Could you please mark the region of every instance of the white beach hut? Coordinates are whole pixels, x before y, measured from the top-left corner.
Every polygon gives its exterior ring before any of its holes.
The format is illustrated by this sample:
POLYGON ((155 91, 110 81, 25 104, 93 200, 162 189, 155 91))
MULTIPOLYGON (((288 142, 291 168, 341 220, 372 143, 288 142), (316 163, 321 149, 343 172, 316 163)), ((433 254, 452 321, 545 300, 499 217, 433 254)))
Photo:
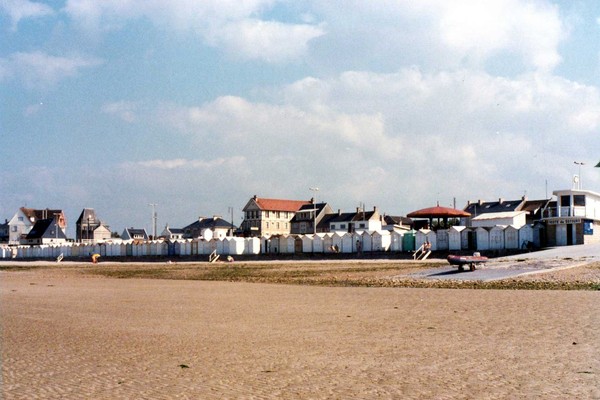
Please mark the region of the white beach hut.
POLYGON ((467 228, 464 226, 453 226, 448 229, 448 250, 453 251, 458 251, 463 249, 461 232, 462 232, 467 228))
POLYGON ((390 232, 390 251, 399 252, 403 250, 403 232, 399 232, 399 231, 394 230, 390 232))
POLYGON ((505 236, 504 231, 506 227, 505 225, 497 225, 489 229, 489 248, 492 250, 503 250, 505 247, 505 236))
POLYGON ((305 253, 311 253, 314 251, 313 246, 313 239, 314 235, 313 234, 309 234, 307 235, 303 235, 301 236, 302 244, 302 252, 305 253))
POLYGON ((244 254, 251 255, 256 255, 260 253, 261 246, 260 245, 260 239, 256 238, 245 238, 244 243, 244 254))
POLYGON ((446 229, 439 229, 435 232, 436 234, 436 249, 439 250, 448 250, 449 248, 449 231, 446 229))
POLYGON ((528 225, 524 225, 519 228, 519 247, 522 248, 526 248, 528 242, 532 242, 535 246, 536 244, 534 240, 534 230, 532 225, 526 224, 528 225))
POLYGON ((316 253, 323 253, 324 251, 324 242, 325 234, 323 233, 317 233, 317 234, 313 236, 313 252, 316 253))
POLYGON ((475 229, 476 239, 476 248, 478 251, 482 251, 489 250, 490 243, 489 236, 489 232, 488 228, 482 227, 478 227, 475 229))
POLYGON ((518 249, 519 247, 519 228, 513 225, 510 225, 505 228, 504 232, 505 242, 505 248, 508 249, 518 249))

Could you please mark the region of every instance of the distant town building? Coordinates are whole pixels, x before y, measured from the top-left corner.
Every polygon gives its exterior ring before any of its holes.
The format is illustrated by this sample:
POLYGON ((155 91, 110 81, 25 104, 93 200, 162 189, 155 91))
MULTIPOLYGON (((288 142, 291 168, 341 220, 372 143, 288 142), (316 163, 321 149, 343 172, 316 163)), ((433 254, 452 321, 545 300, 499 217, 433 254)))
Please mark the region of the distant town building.
POLYGON ((548 207, 544 213, 543 223, 545 222, 547 231, 546 236, 548 246, 558 246, 582 244, 596 243, 600 242, 600 194, 592 191, 584 190, 575 190, 557 190, 553 192, 557 199, 554 207, 548 207))
POLYGON ((50 219, 56 217, 58 225, 65 233, 67 226, 66 218, 62 210, 50 209, 34 209, 23 207, 21 207, 10 220, 8 223, 9 227, 9 244, 19 244, 31 230, 37 221, 41 219, 50 219))
POLYGON ((234 231, 237 229, 232 223, 227 221, 220 217, 215 216, 213 217, 199 217, 198 220, 184 227, 183 230, 184 238, 196 238, 203 237, 206 230, 210 230, 213 238, 223 238, 227 236, 232 236, 234 231))
POLYGON ((260 198, 255 195, 247 203, 243 209, 244 213, 244 219, 242 223, 242 229, 244 236, 251 236, 255 237, 285 234, 291 234, 291 220, 302 207, 308 204, 313 204, 309 201, 260 198))
POLYGON ((83 243, 98 243, 107 240, 111 238, 111 232, 108 226, 102 223, 97 217, 94 209, 90 208, 84 208, 76 222, 76 241, 83 243))
POLYGON ((168 240, 175 240, 182 239, 184 235, 184 230, 182 229, 176 228, 172 228, 167 224, 161 234, 161 237, 168 240))
POLYGON ((290 234, 308 234, 324 232, 330 231, 320 223, 327 214, 332 214, 333 210, 328 203, 319 203, 315 204, 311 201, 310 203, 302 205, 300 209, 295 214, 290 223, 290 234), (315 227, 315 221, 316 223, 316 230, 315 227))
POLYGON ((150 238, 149 237, 145 229, 139 229, 135 228, 131 227, 133 228, 125 228, 121 237, 124 240, 147 240, 150 238))
POLYGON ((57 215, 52 218, 42 219, 37 220, 27 235, 21 239, 21 244, 33 245, 65 243, 68 239, 59 224, 59 216, 57 215))
POLYGON ((8 221, 6 218, 4 223, 0 224, 0 243, 7 243, 9 240, 9 226, 8 221))
POLYGON ((323 222, 329 225, 329 232, 336 232, 340 233, 362 231, 378 231, 382 230, 382 219, 376 206, 372 211, 367 211, 362 208, 357 208, 355 212, 343 213, 339 210, 337 214, 330 214, 323 218, 323 222))

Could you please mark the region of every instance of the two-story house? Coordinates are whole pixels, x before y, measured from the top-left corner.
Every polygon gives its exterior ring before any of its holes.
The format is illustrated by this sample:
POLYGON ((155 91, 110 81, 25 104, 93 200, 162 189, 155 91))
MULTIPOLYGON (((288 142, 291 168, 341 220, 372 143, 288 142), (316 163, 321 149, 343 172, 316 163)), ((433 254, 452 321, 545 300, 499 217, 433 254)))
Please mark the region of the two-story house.
POLYGON ((22 239, 28 234, 38 220, 57 217, 58 226, 66 233, 67 222, 64 214, 62 210, 44 209, 34 209, 23 207, 21 207, 10 220, 8 223, 9 227, 9 244, 19 244, 22 239))
POLYGON ((211 234, 213 238, 222 238, 233 235, 233 233, 237 228, 231 223, 218 216, 211 217, 199 217, 198 220, 186 226, 182 229, 184 238, 195 238, 204 237, 204 230, 211 230, 211 234))
POLYGON ((244 215, 244 219, 241 226, 244 236, 248 236, 257 237, 291 233, 291 221, 297 212, 304 206, 308 204, 312 205, 311 201, 260 198, 255 195, 247 203, 243 209, 244 215))
POLYGON ((140 228, 135 228, 131 227, 133 228, 125 228, 121 237, 124 240, 135 240, 146 241, 150 238, 149 237, 145 229, 144 228, 138 229, 140 228))
POLYGON ((167 224, 162 232, 160 236, 165 239, 168 240, 175 240, 182 239, 184 236, 184 229, 168 227, 170 226, 167 224))
POLYGON ((329 232, 336 232, 340 233, 362 231, 382 231, 382 219, 376 207, 371 211, 366 211, 360 208, 356 208, 356 212, 344 213, 340 211, 336 214, 330 215, 323 219, 329 224, 329 232))
POLYGON ((328 226, 324 226, 320 223, 326 215, 333 213, 333 210, 328 203, 320 203, 314 204, 311 200, 311 203, 302 205, 300 209, 296 213, 290 222, 291 225, 290 234, 307 234, 324 232, 328 232, 328 226))
POLYGON ((542 212, 548 205, 551 199, 533 200, 529 200, 524 195, 521 199, 515 200, 505 200, 501 198, 497 201, 488 202, 484 202, 480 200, 472 203, 468 202, 464 210, 472 215, 471 216, 461 218, 461 225, 472 227, 492 227, 496 225, 512 225, 518 227, 528 224, 532 224, 542 218, 542 212))
POLYGON ((570 189, 572 190, 557 190, 552 193, 556 196, 556 207, 548 207, 545 212, 543 220, 546 225, 546 238, 548 246, 558 246, 595 243, 600 242, 600 194, 592 191, 570 189))

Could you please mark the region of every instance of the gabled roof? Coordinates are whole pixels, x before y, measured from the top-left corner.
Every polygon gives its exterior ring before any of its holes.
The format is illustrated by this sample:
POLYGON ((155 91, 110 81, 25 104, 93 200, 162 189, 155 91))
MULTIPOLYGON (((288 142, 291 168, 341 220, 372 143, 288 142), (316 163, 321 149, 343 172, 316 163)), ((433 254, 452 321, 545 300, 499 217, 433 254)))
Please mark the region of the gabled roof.
POLYGON ((311 201, 297 200, 274 199, 264 198, 259 198, 255 196, 253 199, 254 201, 261 210, 268 211, 279 211, 296 212, 304 205, 308 204, 312 205, 311 201))
POLYGON ((371 219, 375 216, 376 212, 374 211, 361 211, 354 213, 354 216, 353 221, 367 221, 371 219))
MULTIPOLYGON (((317 213, 317 216, 320 215, 327 205, 327 203, 319 203, 315 204, 311 203, 307 203, 307 204, 302 205, 300 209, 299 209, 291 220, 290 222, 294 223, 295 222, 304 221, 308 220, 305 218, 301 218, 299 214, 304 211, 313 211, 316 205, 317 213)), ((308 219, 312 221, 312 218, 308 219)))
POLYGON ((28 239, 54 238, 63 239, 67 239, 63 231, 55 222, 55 218, 47 218, 45 219, 39 219, 33 226, 31 230, 26 237, 28 239))

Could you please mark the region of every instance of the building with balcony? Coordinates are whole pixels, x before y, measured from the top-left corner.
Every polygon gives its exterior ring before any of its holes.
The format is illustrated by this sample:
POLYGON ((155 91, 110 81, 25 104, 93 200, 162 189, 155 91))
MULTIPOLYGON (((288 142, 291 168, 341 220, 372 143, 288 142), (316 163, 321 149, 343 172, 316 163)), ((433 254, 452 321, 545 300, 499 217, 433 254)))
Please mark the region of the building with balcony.
POLYGON ((550 206, 546 208, 543 214, 543 221, 545 222, 547 230, 546 237, 548 246, 558 246, 582 244, 596 243, 600 242, 600 194, 592 191, 571 189, 572 190, 557 190, 552 193, 556 196, 556 202, 552 202, 550 206))

